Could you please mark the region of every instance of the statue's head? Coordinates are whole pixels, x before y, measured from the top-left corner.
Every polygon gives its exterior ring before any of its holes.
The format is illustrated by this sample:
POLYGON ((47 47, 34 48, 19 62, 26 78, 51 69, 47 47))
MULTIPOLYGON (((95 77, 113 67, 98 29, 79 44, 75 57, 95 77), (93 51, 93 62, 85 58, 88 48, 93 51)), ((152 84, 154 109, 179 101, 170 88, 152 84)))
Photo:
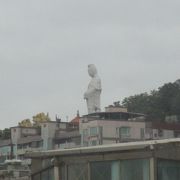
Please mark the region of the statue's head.
POLYGON ((93 76, 97 75, 97 70, 94 64, 90 64, 89 66, 88 64, 88 72, 91 77, 95 77, 93 76))

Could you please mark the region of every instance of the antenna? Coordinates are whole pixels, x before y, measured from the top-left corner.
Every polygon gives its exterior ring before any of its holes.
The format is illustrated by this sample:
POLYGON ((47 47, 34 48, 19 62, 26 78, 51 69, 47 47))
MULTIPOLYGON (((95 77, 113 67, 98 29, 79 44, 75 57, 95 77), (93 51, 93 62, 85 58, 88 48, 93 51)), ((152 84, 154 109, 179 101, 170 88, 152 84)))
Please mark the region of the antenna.
POLYGON ((69 118, 67 115, 66 118, 67 123, 69 118))
POLYGON ((77 117, 80 117, 80 114, 78 109, 77 112, 77 117))
POLYGON ((55 118, 56 120, 56 122, 60 123, 61 122, 61 118, 56 114, 55 118))

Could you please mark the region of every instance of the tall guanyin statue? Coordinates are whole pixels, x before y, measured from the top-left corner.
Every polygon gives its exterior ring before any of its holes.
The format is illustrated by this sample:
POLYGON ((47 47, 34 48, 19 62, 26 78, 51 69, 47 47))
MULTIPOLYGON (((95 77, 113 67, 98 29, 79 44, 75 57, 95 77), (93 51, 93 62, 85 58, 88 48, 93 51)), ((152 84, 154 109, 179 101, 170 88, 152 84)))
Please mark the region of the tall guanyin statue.
POLYGON ((88 114, 95 113, 95 112, 99 112, 101 111, 100 106, 100 97, 102 89, 101 86, 101 79, 99 78, 97 70, 94 64, 90 64, 89 66, 88 64, 88 73, 91 78, 92 78, 88 86, 88 88, 86 92, 84 94, 84 99, 86 100, 87 104, 88 114))

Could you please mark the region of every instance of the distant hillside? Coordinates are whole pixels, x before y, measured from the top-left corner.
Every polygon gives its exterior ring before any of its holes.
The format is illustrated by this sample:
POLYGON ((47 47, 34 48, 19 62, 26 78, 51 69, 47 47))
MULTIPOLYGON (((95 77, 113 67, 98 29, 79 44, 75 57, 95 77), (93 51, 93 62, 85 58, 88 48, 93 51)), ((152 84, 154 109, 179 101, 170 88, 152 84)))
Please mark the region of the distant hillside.
POLYGON ((135 112, 143 113, 148 115, 148 117, 152 120, 157 120, 164 121, 165 117, 167 116, 176 115, 180 116, 180 79, 172 83, 168 83, 163 85, 163 86, 158 88, 158 90, 154 90, 149 93, 144 93, 124 98, 123 102, 122 100, 122 105, 127 108, 128 108, 128 111, 135 112))

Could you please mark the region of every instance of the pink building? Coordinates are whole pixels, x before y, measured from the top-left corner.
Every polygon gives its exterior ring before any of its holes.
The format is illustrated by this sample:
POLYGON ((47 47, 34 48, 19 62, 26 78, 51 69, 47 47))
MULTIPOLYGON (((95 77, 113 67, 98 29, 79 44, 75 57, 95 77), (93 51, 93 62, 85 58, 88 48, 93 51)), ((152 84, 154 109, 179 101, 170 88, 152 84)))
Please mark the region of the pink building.
POLYGON ((110 106, 105 108, 105 112, 100 112, 87 115, 83 116, 80 120, 80 124, 79 128, 81 136, 81 146, 91 146, 105 144, 110 144, 122 142, 139 141, 145 140, 160 139, 165 139, 177 137, 180 137, 180 124, 174 123, 162 123, 147 121, 145 114, 133 113, 127 112, 127 109, 121 107, 115 106, 110 106))
POLYGON ((128 111, 124 108, 118 107, 109 106, 111 107, 107 107, 105 112, 103 112, 95 113, 84 116, 80 119, 80 127, 79 127, 81 135, 81 142, 83 146, 88 146, 102 144, 109 144, 121 142, 133 141, 144 140, 151 137, 150 136, 148 132, 149 124, 144 121, 145 120, 145 116, 144 114, 132 113, 126 112, 128 111))

